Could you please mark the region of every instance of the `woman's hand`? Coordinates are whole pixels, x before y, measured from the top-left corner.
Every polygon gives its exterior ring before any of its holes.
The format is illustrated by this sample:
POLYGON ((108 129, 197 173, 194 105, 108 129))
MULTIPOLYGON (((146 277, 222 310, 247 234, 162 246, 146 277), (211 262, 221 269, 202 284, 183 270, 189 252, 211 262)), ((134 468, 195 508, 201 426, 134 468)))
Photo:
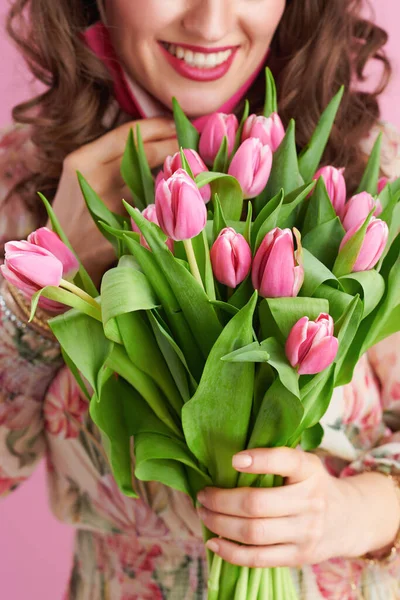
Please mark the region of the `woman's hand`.
POLYGON ((81 147, 70 154, 64 160, 62 173, 56 195, 52 206, 69 240, 80 259, 97 285, 103 273, 111 264, 115 258, 112 246, 101 234, 94 223, 87 209, 78 181, 76 170, 80 171, 100 197, 113 212, 124 214, 122 199, 131 200, 131 193, 124 183, 120 173, 121 162, 131 127, 135 133, 137 123, 139 123, 147 158, 152 169, 162 164, 167 156, 179 151, 174 122, 166 118, 150 118, 145 120, 128 122, 114 129, 92 142, 81 147))
POLYGON ((318 563, 336 556, 357 557, 391 543, 395 536, 399 525, 400 509, 393 484, 384 475, 377 473, 368 473, 340 479, 331 476, 316 455, 299 450, 300 449, 281 448, 247 450, 234 456, 233 465, 238 471, 251 473, 281 475, 286 478, 284 487, 268 488, 243 488, 229 489, 207 488, 197 496, 202 506, 199 510, 200 517, 208 529, 225 539, 214 538, 207 543, 208 548, 230 563, 252 567, 293 566, 318 563))

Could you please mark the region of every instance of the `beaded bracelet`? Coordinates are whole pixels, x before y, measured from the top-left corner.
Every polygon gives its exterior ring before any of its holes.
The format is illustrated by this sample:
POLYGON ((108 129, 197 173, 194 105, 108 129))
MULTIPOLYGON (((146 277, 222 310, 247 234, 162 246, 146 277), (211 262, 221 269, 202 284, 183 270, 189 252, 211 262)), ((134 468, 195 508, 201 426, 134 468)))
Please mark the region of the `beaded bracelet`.
MULTIPOLYGON (((380 565, 382 566, 387 565, 393 562, 399 554, 400 548, 400 527, 395 539, 390 549, 380 558, 368 556, 374 553, 368 553, 358 558, 364 561, 371 565, 380 565)), ((391 480, 394 486, 397 497, 400 505, 400 475, 394 475, 390 473, 383 472, 376 469, 368 468, 364 470, 367 472, 376 472, 386 476, 391 480)))

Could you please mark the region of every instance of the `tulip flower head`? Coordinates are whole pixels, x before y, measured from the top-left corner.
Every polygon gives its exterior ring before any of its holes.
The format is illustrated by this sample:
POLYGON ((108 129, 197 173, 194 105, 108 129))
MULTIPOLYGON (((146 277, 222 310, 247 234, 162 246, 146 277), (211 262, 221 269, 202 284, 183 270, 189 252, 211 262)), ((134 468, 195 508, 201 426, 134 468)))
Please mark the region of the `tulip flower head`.
POLYGON ((239 124, 236 116, 232 114, 214 113, 209 117, 201 134, 199 142, 199 152, 205 163, 211 166, 217 155, 225 135, 228 141, 228 154, 232 153, 239 124))
POLYGON ((250 270, 252 258, 251 248, 244 237, 232 228, 229 227, 222 230, 213 245, 210 252, 210 256, 214 275, 219 282, 231 288, 237 287, 247 276, 250 270))
POLYGON ((334 323, 332 317, 322 312, 315 321, 310 321, 307 316, 301 318, 292 328, 286 341, 285 350, 286 355, 291 365, 297 369, 299 375, 307 374, 311 375, 319 373, 332 364, 336 357, 338 349, 338 339, 333 335, 334 331, 334 323))
MULTIPOLYGON (((208 169, 201 157, 194 149, 184 149, 183 152, 188 162, 194 177, 203 172, 207 172, 208 169)), ((180 152, 176 152, 173 156, 169 156, 165 159, 163 169, 163 178, 167 179, 173 175, 178 169, 182 169, 182 161, 180 152)), ((211 197, 211 190, 210 185, 206 185, 199 189, 205 203, 208 203, 211 197)))
POLYGON ((262 144, 260 140, 256 138, 249 138, 240 145, 232 160, 228 170, 228 174, 236 178, 239 182, 245 199, 256 197, 265 187, 268 181, 270 175, 272 164, 272 152, 270 147, 262 144))
POLYGON ((281 143, 285 135, 285 131, 281 119, 277 113, 273 113, 270 117, 252 114, 246 120, 243 127, 242 136, 242 142, 249 138, 258 138, 263 145, 267 145, 271 148, 272 152, 275 152, 281 143))
POLYGON ((389 182, 389 178, 387 177, 381 177, 378 182, 378 186, 377 188, 378 194, 380 194, 389 182))
POLYGON ((290 229, 285 229, 275 228, 266 235, 263 240, 255 255, 252 268, 252 282, 255 289, 258 290, 260 295, 265 298, 284 297, 293 297, 297 295, 303 283, 304 277, 304 271, 303 267, 300 263, 301 251, 300 233, 295 228, 294 231, 297 242, 297 251, 294 250, 294 246, 293 235, 290 229))
MULTIPOLYGON (((382 255, 386 246, 388 240, 389 232, 387 224, 383 221, 372 216, 367 228, 366 233, 361 247, 354 265, 351 272, 358 272, 372 269, 377 263, 382 255)), ((339 248, 339 252, 343 247, 357 232, 362 226, 366 219, 362 220, 348 230, 341 243, 339 248)))
POLYGON ((323 177, 327 190, 328 195, 331 201, 336 214, 341 218, 346 199, 346 183, 343 174, 344 168, 338 169, 332 166, 325 166, 318 170, 312 180, 317 180, 321 177, 323 177))
MULTIPOLYGON (((1 273, 5 279, 19 290, 29 299, 38 291, 47 286, 59 286, 62 280, 64 267, 62 262, 56 256, 46 249, 27 241, 14 241, 5 243, 5 257, 4 264, 0 266, 1 273)), ((39 300, 39 305, 43 308, 55 312, 59 312, 65 310, 65 306, 42 297, 39 300)))
MULTIPOLYGON (((157 217, 155 204, 150 204, 141 213, 144 218, 150 222, 154 223, 159 226, 158 218, 157 217)), ((131 225, 133 231, 140 234, 140 244, 149 250, 151 250, 146 240, 138 227, 133 219, 131 217, 131 225)), ((169 238, 166 240, 166 244, 172 253, 173 251, 173 240, 169 238)), ((138 208, 134 209, 140 212, 138 208)))
POLYGON ((56 233, 46 227, 42 227, 31 233, 27 238, 28 242, 42 248, 46 249, 62 262, 63 267, 63 271, 62 275, 64 279, 71 279, 75 276, 79 269, 79 262, 73 253, 63 241, 60 238, 56 233))
POLYGON ((345 204, 343 212, 342 223, 345 230, 347 231, 362 221, 363 223, 375 205, 376 207, 374 214, 376 217, 380 215, 382 211, 382 206, 379 200, 375 201, 373 197, 368 192, 363 192, 354 196, 345 204))
POLYGON ((195 183, 187 173, 183 169, 179 169, 168 179, 160 182, 157 188, 155 201, 156 209, 156 213, 159 225, 166 235, 176 241, 180 241, 190 239, 196 236, 205 228, 207 220, 207 211, 201 194, 195 183))

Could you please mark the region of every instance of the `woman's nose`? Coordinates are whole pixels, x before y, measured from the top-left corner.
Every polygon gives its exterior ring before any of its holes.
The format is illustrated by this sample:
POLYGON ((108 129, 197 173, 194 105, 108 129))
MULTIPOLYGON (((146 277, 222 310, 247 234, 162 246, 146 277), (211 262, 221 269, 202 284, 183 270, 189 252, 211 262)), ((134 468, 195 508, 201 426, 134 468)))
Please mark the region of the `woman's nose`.
POLYGON ((192 37, 204 42, 217 42, 223 40, 233 29, 235 15, 232 0, 193 0, 183 19, 183 27, 192 37))

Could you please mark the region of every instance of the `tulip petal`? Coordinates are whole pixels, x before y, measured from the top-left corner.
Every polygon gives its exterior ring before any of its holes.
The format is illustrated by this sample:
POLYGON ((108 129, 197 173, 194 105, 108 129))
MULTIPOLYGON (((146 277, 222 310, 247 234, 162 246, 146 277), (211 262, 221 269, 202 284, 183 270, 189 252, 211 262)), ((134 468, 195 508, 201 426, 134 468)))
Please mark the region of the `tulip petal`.
POLYGON ((299 351, 300 347, 307 337, 307 333, 309 321, 308 317, 304 316, 295 323, 290 332, 285 345, 285 353, 290 363, 294 368, 298 363, 299 351))
POLYGON ((38 229, 28 236, 28 241, 38 246, 46 249, 59 259, 63 265, 63 276, 73 278, 79 270, 79 262, 73 253, 64 243, 56 233, 45 227, 43 227, 38 229))
POLYGON ((15 271, 40 288, 50 285, 55 286, 59 286, 63 273, 63 265, 55 256, 46 256, 36 255, 29 253, 18 254, 14 253, 11 258, 7 260, 7 264, 15 271))
POLYGON ((260 287, 260 295, 266 298, 283 297, 292 297, 294 292, 294 268, 295 268, 293 239, 290 230, 285 231, 275 240, 265 267, 260 287))
POLYGON ((367 231, 357 258, 352 270, 355 272, 363 271, 372 269, 376 264, 381 256, 387 242, 388 232, 387 224, 381 220, 375 219, 371 221, 367 228, 367 231))
POLYGON ((336 357, 338 349, 338 339, 332 336, 324 337, 318 344, 313 345, 300 365, 298 371, 300 375, 308 374, 311 375, 319 373, 332 364, 332 363, 336 357))

